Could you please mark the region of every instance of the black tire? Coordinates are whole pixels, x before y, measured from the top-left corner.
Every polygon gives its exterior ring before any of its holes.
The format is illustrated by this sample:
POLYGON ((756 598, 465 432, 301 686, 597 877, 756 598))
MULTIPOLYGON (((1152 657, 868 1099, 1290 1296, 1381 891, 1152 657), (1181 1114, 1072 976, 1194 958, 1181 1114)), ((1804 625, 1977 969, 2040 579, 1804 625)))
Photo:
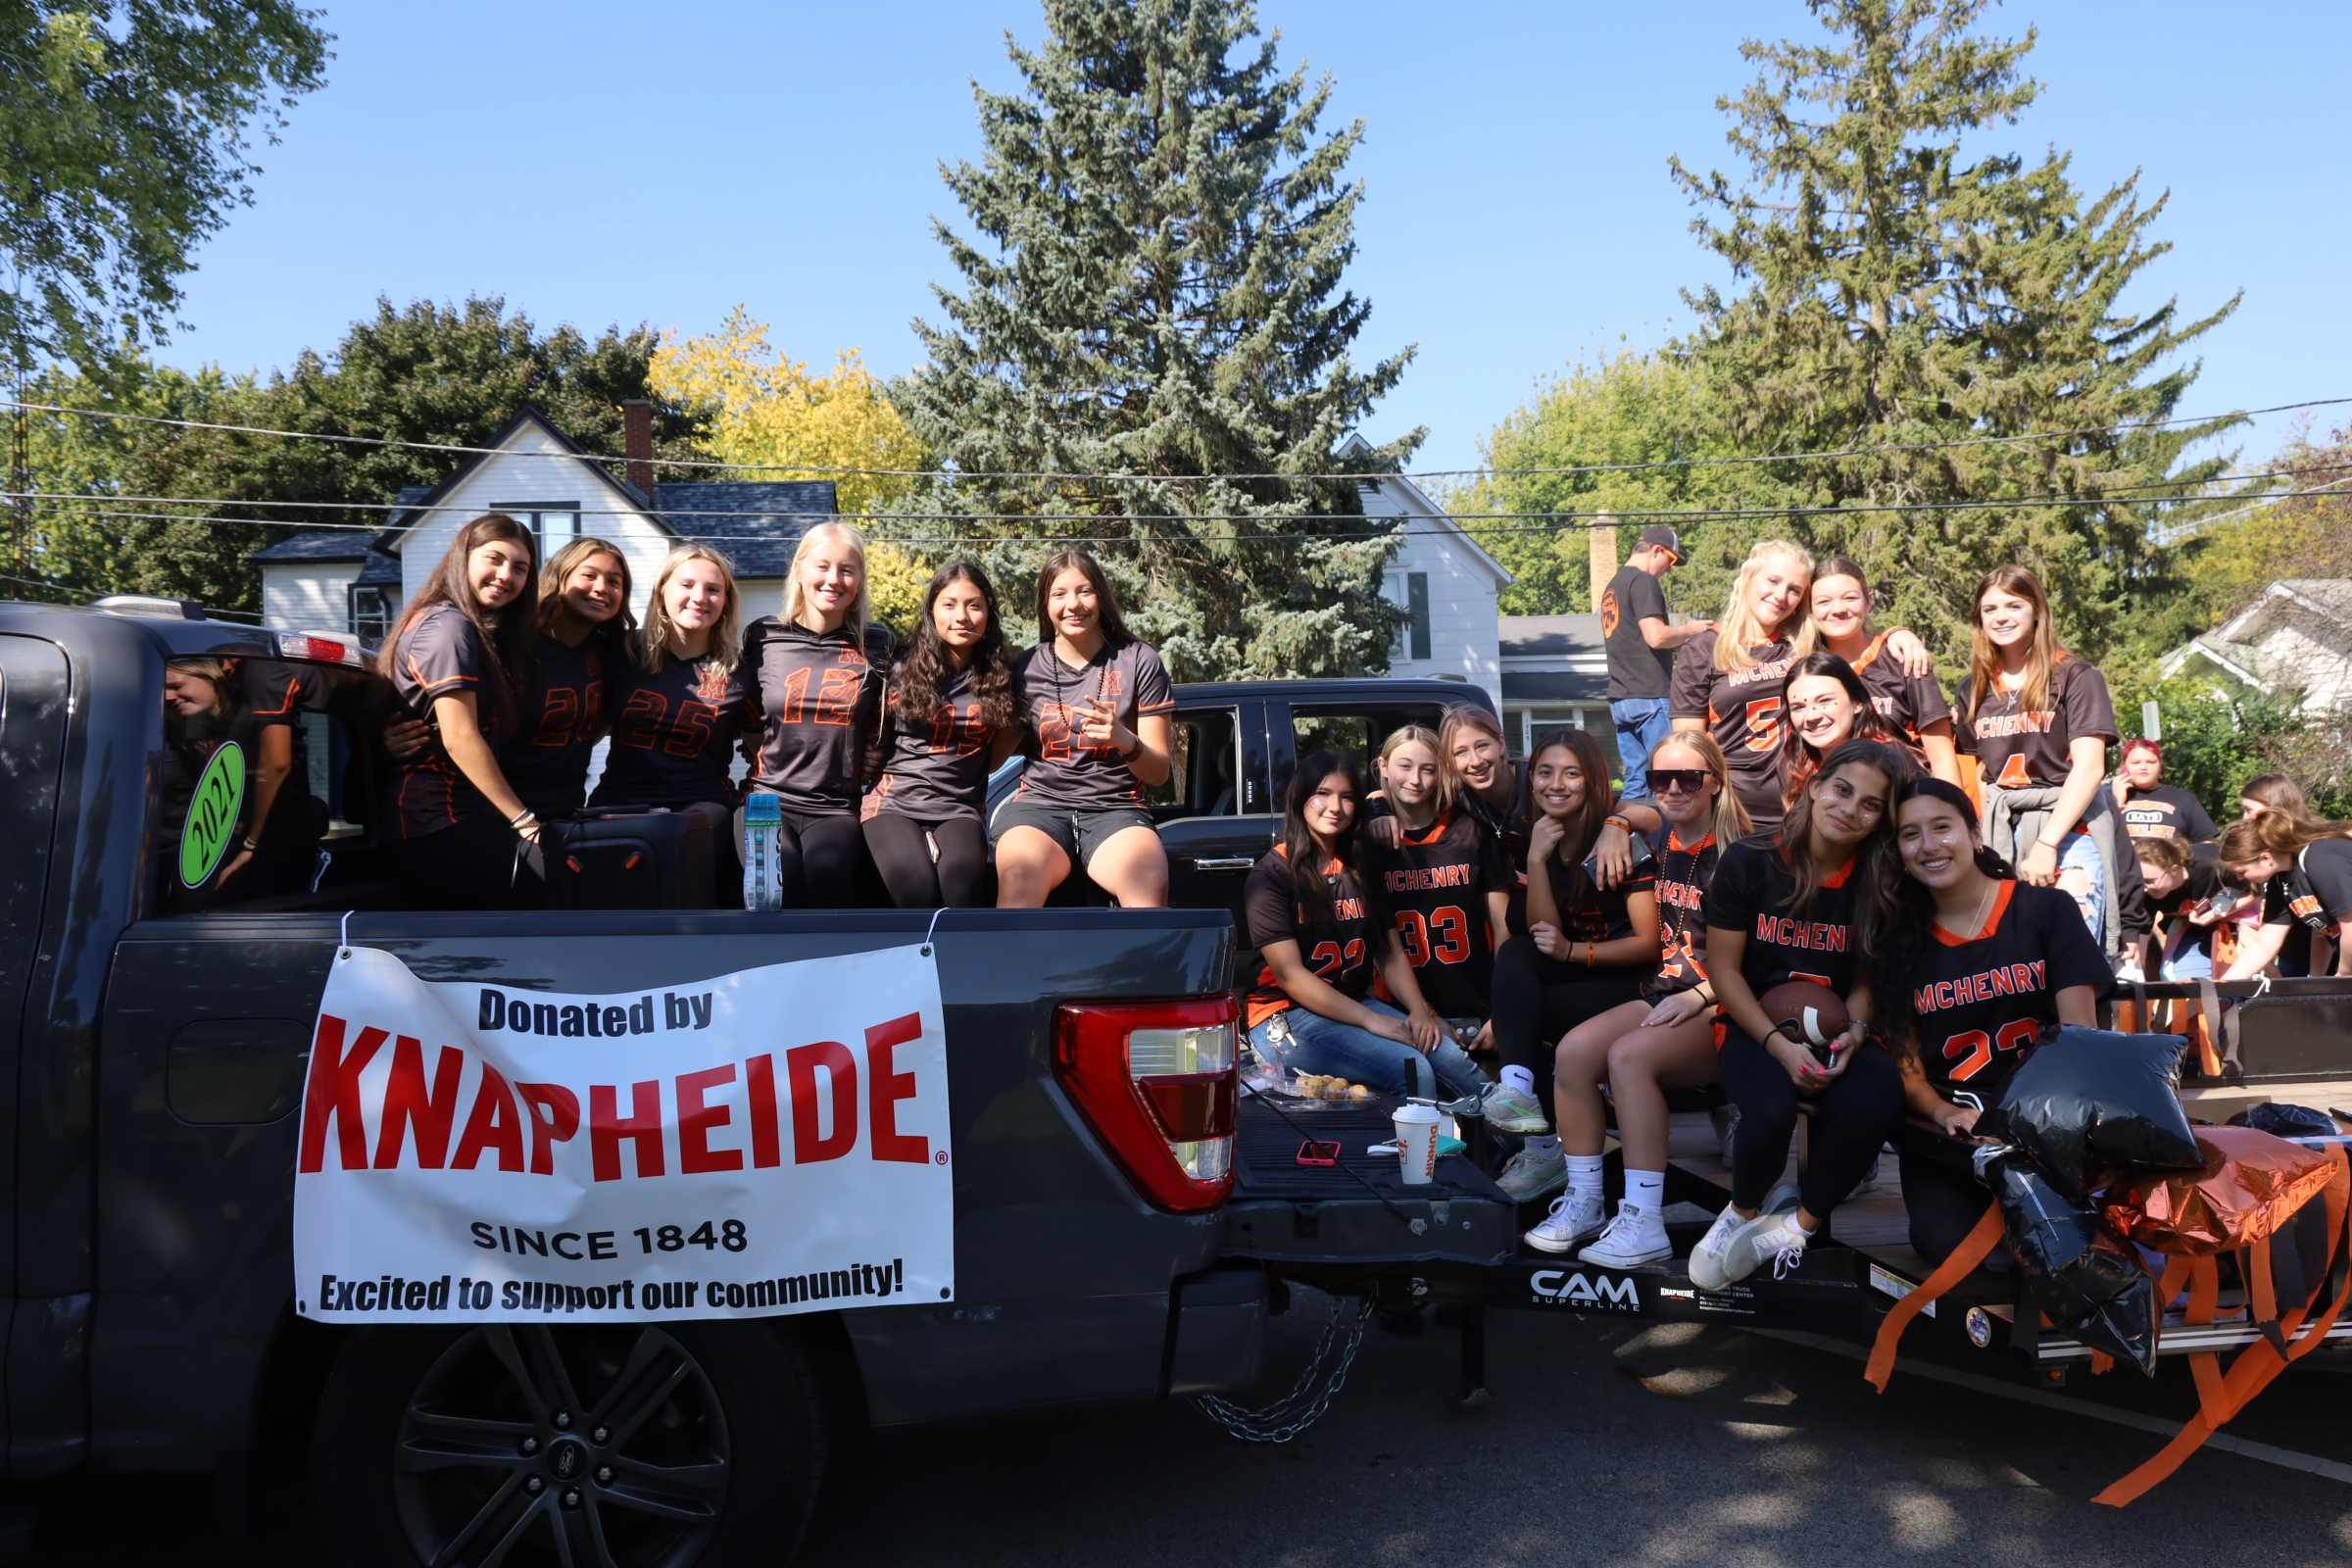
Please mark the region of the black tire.
POLYGON ((765 1323, 689 1322, 553 1328, 538 1324, 363 1329, 346 1347, 322 1395, 312 1446, 318 1533, 350 1568, 720 1568, 787 1562, 806 1528, 825 1466, 826 1427, 817 1378, 796 1341, 765 1323))

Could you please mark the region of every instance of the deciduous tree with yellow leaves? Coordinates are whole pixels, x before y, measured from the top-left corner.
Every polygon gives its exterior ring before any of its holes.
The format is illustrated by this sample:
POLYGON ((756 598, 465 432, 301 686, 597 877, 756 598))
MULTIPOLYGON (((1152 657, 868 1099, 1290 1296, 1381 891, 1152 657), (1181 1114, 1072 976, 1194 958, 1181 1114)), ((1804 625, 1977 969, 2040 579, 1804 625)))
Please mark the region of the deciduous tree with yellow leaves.
MULTIPOLYGON (((764 477, 832 479, 840 512, 854 518, 884 510, 914 485, 905 472, 929 467, 927 453, 882 394, 882 383, 863 367, 858 348, 841 349, 833 371, 820 377, 771 345, 767 327, 739 306, 712 335, 682 338, 668 334, 653 358, 652 384, 660 394, 710 415, 709 450, 721 462, 773 466, 764 477)), ((914 554, 884 541, 868 549, 869 592, 876 614, 905 632, 919 608, 930 570, 914 554)))

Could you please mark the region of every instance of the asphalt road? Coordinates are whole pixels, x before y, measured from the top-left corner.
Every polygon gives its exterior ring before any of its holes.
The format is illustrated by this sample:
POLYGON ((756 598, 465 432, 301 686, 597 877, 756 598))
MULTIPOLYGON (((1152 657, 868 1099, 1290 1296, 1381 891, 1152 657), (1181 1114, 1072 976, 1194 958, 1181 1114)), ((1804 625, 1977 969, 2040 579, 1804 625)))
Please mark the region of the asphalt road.
MULTIPOLYGON (((1815 1563, 2112 1568, 2352 1562, 2352 1484, 2209 1448, 2129 1510, 2092 1505, 2090 1496, 2163 1445, 2159 1435, 1908 1375, 1877 1396, 1851 1358, 1726 1328, 1498 1312, 1490 1319, 1490 1404, 1455 1407, 1456 1336, 1443 1327, 1405 1338, 1374 1330, 1324 1421, 1286 1446, 1241 1445, 1179 1404, 1027 1417, 870 1439, 838 1467, 800 1561, 807 1568, 1070 1565, 1074 1568, 1384 1568, 1388 1565, 1675 1564, 1766 1568, 1815 1563)), ((212 1532, 209 1492, 198 1483, 119 1481, 78 1489, 51 1513, 35 1560, 77 1568, 310 1562, 315 1553, 230 1548, 212 1532)), ((2352 1467, 2352 1374, 2318 1368, 2289 1374, 2226 1431, 2234 1438, 2352 1467)), ((2151 1384, 2127 1371, 2075 1380, 2063 1398, 2180 1421, 2194 1405, 2185 1367, 2175 1361, 2151 1384)), ((1302 1292, 1278 1333, 1263 1398, 1288 1386, 1319 1322, 1322 1299, 1302 1292)), ((1939 1364, 2001 1378, 1995 1356, 1936 1355, 1939 1364)))

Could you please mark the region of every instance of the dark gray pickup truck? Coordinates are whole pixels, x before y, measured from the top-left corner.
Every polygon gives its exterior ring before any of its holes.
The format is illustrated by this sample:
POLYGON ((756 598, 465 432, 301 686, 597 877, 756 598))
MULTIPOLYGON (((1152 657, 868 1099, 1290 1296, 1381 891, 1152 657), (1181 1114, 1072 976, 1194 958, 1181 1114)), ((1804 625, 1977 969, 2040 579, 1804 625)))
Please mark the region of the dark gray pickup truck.
MULTIPOLYGON (((394 954, 418 976, 560 993, 668 986, 748 967, 920 941, 928 912, 629 910, 495 914, 410 910, 376 871, 368 809, 386 688, 349 641, 194 619, 151 601, 91 610, 0 604, 0 1035, 9 1328, 4 1371, 8 1474, 29 1482, 79 1470, 214 1472, 232 1532, 310 1501, 320 1534, 344 1561, 388 1564, 555 1561, 651 1565, 782 1560, 799 1535, 839 1432, 1034 1407, 1236 1390, 1258 1378, 1267 1270, 1228 1234, 1235 1134, 1232 905, 1248 860, 1262 851, 1300 729, 1433 719, 1464 688, 1360 682, 1344 689, 1193 688, 1184 695, 1185 768, 1160 805, 1187 909, 949 910, 936 925, 955 1149, 956 1299, 753 1319, 605 1326, 337 1327, 297 1313, 291 1232, 301 1100, 313 1021, 339 942, 394 954), (1150 1098, 1119 1032, 1170 1024, 1211 1031, 1189 1096, 1150 1098), (1082 1006, 1112 1025, 1108 1051, 1070 1023, 1082 1006), (213 763, 228 749, 246 785, 230 800, 213 763)), ((1275 1200, 1292 1252, 1313 1227, 1288 1219, 1304 1188, 1275 1200)), ((1369 1250, 1394 1252, 1403 1232, 1394 1218, 1369 1250)), ((1491 1256, 1507 1223, 1475 1239, 1491 1256)))

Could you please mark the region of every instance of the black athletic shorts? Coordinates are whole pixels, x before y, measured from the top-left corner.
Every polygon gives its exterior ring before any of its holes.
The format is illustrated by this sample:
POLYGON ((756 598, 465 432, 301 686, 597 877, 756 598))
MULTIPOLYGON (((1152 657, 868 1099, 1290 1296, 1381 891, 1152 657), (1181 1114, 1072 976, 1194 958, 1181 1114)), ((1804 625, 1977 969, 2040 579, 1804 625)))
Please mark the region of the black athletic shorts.
POLYGON ((1071 859, 1074 866, 1084 869, 1102 845, 1117 833, 1131 827, 1152 828, 1154 823, 1147 810, 1135 807, 1095 809, 1066 808, 1026 801, 1016 797, 1000 808, 990 825, 990 840, 993 848, 1011 827, 1032 827, 1052 838, 1071 859))

